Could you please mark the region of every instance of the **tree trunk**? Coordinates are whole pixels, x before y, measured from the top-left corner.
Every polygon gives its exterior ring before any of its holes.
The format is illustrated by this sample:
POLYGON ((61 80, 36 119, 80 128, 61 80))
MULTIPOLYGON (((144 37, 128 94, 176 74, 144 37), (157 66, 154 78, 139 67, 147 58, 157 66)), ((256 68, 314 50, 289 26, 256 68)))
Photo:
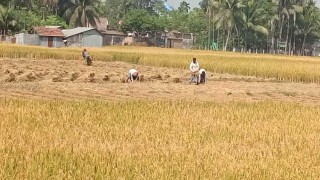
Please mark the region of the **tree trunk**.
POLYGON ((212 28, 212 40, 214 44, 215 42, 215 25, 213 21, 212 28))
POLYGON ((209 6, 208 9, 208 26, 209 24, 208 29, 208 50, 210 50, 210 48, 211 42, 210 44, 211 40, 211 35, 210 37, 211 33, 211 11, 209 6))
POLYGON ((236 25, 235 26, 236 33, 237 37, 237 39, 238 43, 237 41, 238 49, 240 49, 240 38, 239 31, 236 25))
MULTIPOLYGON (((212 22, 212 42, 215 43, 215 24, 216 23, 212 22)), ((212 12, 212 19, 215 15, 214 9, 213 8, 211 14, 212 12)))
POLYGON ((296 36, 294 32, 294 31, 296 27, 296 13, 294 13, 294 23, 293 34, 292 32, 293 36, 293 56, 295 54, 296 48, 296 36))
POLYGON ((305 52, 304 50, 305 46, 305 42, 307 35, 308 34, 304 34, 304 37, 302 47, 301 49, 303 56, 305 52))
POLYGON ((230 33, 231 29, 229 27, 228 30, 226 42, 224 47, 224 51, 226 51, 228 45, 230 33))
POLYGON ((218 28, 217 42, 217 48, 219 51, 219 46, 220 32, 220 28, 218 28))
POLYGON ((222 47, 223 51, 224 51, 225 43, 225 30, 223 26, 223 30, 222 33, 223 31, 222 37, 222 42, 223 40, 222 44, 223 42, 222 47))
POLYGON ((271 31, 271 47, 270 50, 271 48, 271 53, 274 54, 275 50, 275 27, 274 20, 272 20, 270 21, 271 31))
POLYGON ((284 16, 283 14, 281 20, 280 25, 279 38, 280 43, 282 40, 282 35, 284 20, 284 16))
POLYGON ((290 28, 290 14, 288 17, 287 27, 286 40, 285 50, 285 54, 287 54, 288 47, 288 43, 290 28))

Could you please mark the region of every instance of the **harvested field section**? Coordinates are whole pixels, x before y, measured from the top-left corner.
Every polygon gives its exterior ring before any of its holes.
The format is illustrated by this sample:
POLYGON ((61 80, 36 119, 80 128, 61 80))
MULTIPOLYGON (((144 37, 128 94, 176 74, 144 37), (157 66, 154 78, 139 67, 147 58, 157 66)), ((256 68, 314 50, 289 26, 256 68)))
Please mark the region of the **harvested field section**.
POLYGON ((7 97, 39 99, 89 99, 108 100, 151 99, 164 99, 177 100, 186 99, 192 101, 206 101, 227 102, 234 101, 257 102, 263 100, 268 100, 290 102, 297 102, 307 104, 320 104, 320 85, 316 84, 278 82, 276 79, 266 79, 249 76, 239 76, 227 74, 220 74, 208 71, 208 84, 197 86, 189 83, 188 79, 190 76, 188 69, 166 68, 132 64, 121 62, 102 62, 96 61, 92 67, 84 66, 81 61, 45 60, 11 59, 0 59, 0 97, 7 97), (126 79, 128 70, 133 67, 138 69, 144 77, 144 82, 126 83, 121 83, 126 79))

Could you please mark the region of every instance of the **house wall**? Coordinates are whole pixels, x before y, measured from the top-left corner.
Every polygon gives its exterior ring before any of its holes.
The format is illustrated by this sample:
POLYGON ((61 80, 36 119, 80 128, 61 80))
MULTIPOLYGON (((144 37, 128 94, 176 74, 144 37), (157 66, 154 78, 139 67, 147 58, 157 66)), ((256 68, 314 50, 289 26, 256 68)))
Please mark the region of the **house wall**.
POLYGON ((104 35, 103 40, 103 45, 124 45, 124 36, 112 35, 104 35))
MULTIPOLYGON (((56 48, 62 47, 62 37, 53 37, 53 47, 58 47, 56 48)), ((40 38, 40 46, 48 47, 48 37, 43 36, 41 37, 40 38)))
POLYGON ((194 44, 193 43, 193 39, 183 39, 182 46, 184 48, 188 49, 192 48, 194 44))
POLYGON ((130 45, 134 43, 134 39, 131 35, 131 37, 126 37, 124 38, 124 42, 126 45, 130 45))
POLYGON ((68 48, 69 46, 74 47, 81 47, 82 43, 82 34, 76 34, 78 35, 71 36, 67 38, 66 37, 67 43, 68 48))
POLYGON ((15 35, 16 39, 16 43, 18 44, 25 45, 40 45, 40 37, 36 34, 30 34, 20 33, 15 35))
POLYGON ((53 40, 53 47, 57 47, 58 48, 63 46, 63 41, 62 37, 54 37, 53 40))
POLYGON ((168 42, 167 47, 172 48, 183 48, 183 40, 181 39, 168 39, 167 44, 168 42))
POLYGON ((40 46, 48 47, 48 37, 40 37, 40 46))
POLYGON ((83 33, 82 44, 82 46, 87 47, 102 47, 103 39, 102 35, 95 30, 89 30, 91 31, 87 31, 83 33))

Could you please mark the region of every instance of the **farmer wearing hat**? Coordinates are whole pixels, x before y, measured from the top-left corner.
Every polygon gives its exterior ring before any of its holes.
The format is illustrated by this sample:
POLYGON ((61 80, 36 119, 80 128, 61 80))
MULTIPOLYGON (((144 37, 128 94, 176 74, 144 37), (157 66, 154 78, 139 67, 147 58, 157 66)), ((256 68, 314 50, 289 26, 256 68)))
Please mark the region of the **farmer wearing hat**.
POLYGON ((139 72, 135 69, 130 69, 128 73, 128 77, 127 82, 132 82, 136 80, 139 80, 139 72))
POLYGON ((198 84, 199 82, 198 83, 199 79, 198 81, 199 77, 198 78, 199 74, 199 63, 198 63, 196 58, 193 58, 193 61, 191 63, 189 69, 190 67, 191 74, 190 83, 195 82, 198 84))

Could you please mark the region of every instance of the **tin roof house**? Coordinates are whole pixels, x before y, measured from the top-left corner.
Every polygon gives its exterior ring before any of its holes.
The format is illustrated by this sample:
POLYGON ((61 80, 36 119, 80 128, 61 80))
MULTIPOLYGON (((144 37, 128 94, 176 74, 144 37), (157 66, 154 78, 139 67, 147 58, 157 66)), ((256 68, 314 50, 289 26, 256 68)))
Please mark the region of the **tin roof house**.
POLYGON ((40 46, 51 47, 61 47, 63 43, 62 39, 64 36, 64 35, 61 30, 62 29, 57 28, 45 27, 35 27, 34 29, 36 33, 39 37, 39 43, 40 46))
POLYGON ((118 31, 115 29, 110 29, 108 19, 105 17, 99 17, 99 19, 96 19, 96 23, 95 25, 91 25, 90 23, 90 27, 95 27, 103 36, 103 46, 108 45, 124 45, 124 39, 126 35, 122 32, 118 31))
POLYGON ((64 35, 64 40, 65 46, 80 47, 102 47, 103 40, 103 36, 102 35, 97 29, 93 28, 81 27, 76 27, 78 28, 70 29, 62 30, 62 31, 64 35))
POLYGON ((32 30, 33 34, 20 33, 20 34, 15 35, 17 44, 30 45, 34 45, 48 47, 59 47, 63 46, 63 40, 64 34, 63 34, 61 29, 60 28, 52 27, 48 27, 45 26, 41 27, 34 27, 32 30))

